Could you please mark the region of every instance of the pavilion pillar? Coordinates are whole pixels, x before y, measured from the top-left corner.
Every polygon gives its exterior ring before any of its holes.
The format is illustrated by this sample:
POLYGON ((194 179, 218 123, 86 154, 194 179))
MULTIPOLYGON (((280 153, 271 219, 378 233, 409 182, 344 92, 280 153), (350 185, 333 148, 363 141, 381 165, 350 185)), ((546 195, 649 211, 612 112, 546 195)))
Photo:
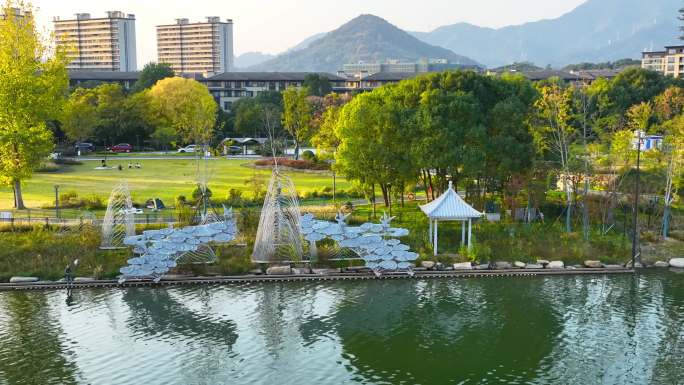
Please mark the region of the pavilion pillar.
POLYGON ((429 233, 428 238, 429 242, 432 242, 433 236, 433 219, 428 217, 429 221, 429 233))
POLYGON ((433 243, 434 251, 434 256, 437 256, 438 254, 438 222, 439 221, 435 220, 434 225, 433 232, 434 230, 434 245, 433 243))
POLYGON ((462 221, 462 231, 461 246, 464 246, 466 241, 466 230, 465 221, 462 221))
POLYGON ((469 218, 468 221, 468 249, 470 250, 472 247, 471 239, 472 233, 472 219, 469 218))

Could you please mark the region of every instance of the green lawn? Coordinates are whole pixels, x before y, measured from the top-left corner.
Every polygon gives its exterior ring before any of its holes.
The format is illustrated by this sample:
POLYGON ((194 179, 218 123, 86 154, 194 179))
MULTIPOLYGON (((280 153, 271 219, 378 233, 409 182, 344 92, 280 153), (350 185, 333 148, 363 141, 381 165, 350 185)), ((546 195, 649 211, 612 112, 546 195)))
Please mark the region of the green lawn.
MULTIPOLYGON (((23 194, 26 205, 31 208, 37 208, 54 202, 54 185, 60 185, 60 192, 76 191, 79 196, 97 195, 106 199, 114 186, 121 180, 128 180, 134 201, 141 202, 154 197, 160 198, 167 204, 172 204, 178 195, 190 196, 195 186, 196 164, 195 160, 141 160, 142 169, 127 169, 128 161, 112 159, 107 162, 109 166, 123 165, 124 170, 95 170, 100 161, 84 161, 82 165, 64 166, 57 172, 37 173, 23 184, 23 194)), ((246 197, 251 196, 251 188, 244 183, 256 173, 263 176, 266 184, 271 170, 257 170, 249 166, 250 160, 221 158, 208 161, 211 172, 209 186, 216 198, 224 198, 230 188, 241 189, 246 197)), ((332 176, 327 173, 317 173, 285 171, 293 179, 299 193, 316 190, 320 191, 327 186, 332 186, 332 176)), ((8 209, 12 207, 12 190, 3 186, 0 190, 0 209, 8 209)), ((349 189, 351 185, 342 178, 337 178, 337 190, 349 189)))

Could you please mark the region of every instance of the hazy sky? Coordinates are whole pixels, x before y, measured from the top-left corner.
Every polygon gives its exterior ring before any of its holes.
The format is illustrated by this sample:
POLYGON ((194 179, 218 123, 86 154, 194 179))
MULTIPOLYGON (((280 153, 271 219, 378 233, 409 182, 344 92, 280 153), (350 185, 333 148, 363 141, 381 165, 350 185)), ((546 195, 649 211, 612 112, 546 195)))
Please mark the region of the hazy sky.
POLYGON ((38 19, 42 26, 52 31, 52 17, 70 18, 76 13, 89 13, 94 17, 102 17, 107 10, 118 10, 136 15, 138 67, 156 59, 156 44, 155 25, 173 23, 176 18, 184 17, 194 21, 203 20, 207 16, 218 16, 222 19, 232 18, 234 22, 234 42, 236 55, 252 51, 279 53, 316 33, 330 31, 354 17, 366 13, 377 15, 405 30, 428 31, 440 26, 460 22, 467 22, 482 26, 497 27, 556 17, 573 9, 586 0, 375 0, 211 0, 33 0, 33 4, 38 8, 38 19))

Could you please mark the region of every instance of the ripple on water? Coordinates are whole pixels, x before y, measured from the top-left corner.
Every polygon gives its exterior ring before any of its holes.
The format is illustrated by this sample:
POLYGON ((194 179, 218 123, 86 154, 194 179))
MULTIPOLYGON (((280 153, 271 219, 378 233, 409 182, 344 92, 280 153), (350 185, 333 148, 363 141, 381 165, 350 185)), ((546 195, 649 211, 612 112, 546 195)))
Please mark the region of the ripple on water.
POLYGON ((254 284, 220 286, 77 291, 68 306, 63 292, 0 293, 0 383, 92 384, 212 384, 216 383, 285 384, 321 383, 360 384, 525 384, 570 383, 671 384, 684 383, 681 361, 684 353, 684 278, 679 275, 661 272, 627 276, 441 280, 254 284))

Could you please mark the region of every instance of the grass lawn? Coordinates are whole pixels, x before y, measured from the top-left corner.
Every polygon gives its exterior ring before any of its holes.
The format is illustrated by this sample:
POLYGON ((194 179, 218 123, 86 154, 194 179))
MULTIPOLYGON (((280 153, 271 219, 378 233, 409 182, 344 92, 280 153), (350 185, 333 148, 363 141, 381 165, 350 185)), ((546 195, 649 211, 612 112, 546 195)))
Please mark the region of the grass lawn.
MULTIPOLYGON (((107 170, 95 170, 100 161, 84 161, 82 165, 62 166, 58 172, 37 173, 23 184, 23 197, 28 208, 39 208, 46 204, 54 204, 54 185, 60 185, 60 192, 76 191, 80 197, 94 194, 102 197, 106 200, 112 188, 121 180, 128 180, 134 201, 141 202, 154 197, 160 198, 167 204, 172 204, 178 195, 190 196, 195 186, 196 164, 195 160, 141 160, 142 169, 127 169, 128 162, 124 160, 110 159, 107 165, 116 167, 120 163, 124 168, 121 172, 117 169, 107 170)), ((230 188, 240 189, 246 197, 252 196, 251 187, 244 182, 256 174, 263 176, 263 181, 267 185, 271 170, 258 170, 249 166, 250 160, 218 158, 208 161, 211 176, 209 186, 215 198, 224 198, 230 188)), ((320 191, 327 186, 332 187, 332 176, 327 173, 298 172, 289 170, 285 172, 293 179, 299 193, 316 190, 320 191)), ((0 190, 0 209, 9 209, 13 207, 12 190, 3 186, 0 190)), ((337 178, 337 190, 348 189, 352 186, 342 178, 337 178)))

